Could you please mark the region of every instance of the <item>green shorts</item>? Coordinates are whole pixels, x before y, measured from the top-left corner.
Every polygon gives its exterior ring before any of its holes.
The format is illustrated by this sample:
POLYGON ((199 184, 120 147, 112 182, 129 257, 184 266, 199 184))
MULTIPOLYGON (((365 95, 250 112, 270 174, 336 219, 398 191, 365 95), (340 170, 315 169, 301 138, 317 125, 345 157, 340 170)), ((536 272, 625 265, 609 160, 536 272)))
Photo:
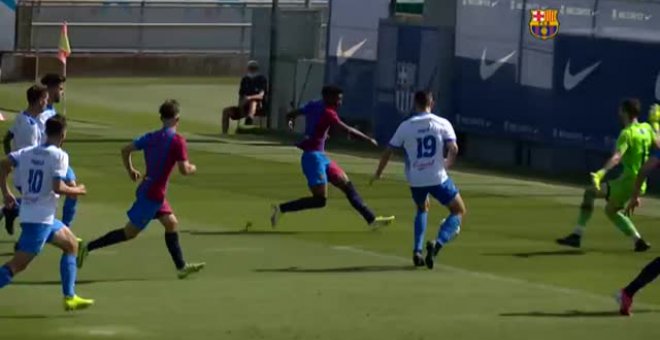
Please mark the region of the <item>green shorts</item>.
POLYGON ((618 207, 622 207, 626 206, 632 195, 634 187, 635 178, 629 177, 620 177, 608 182, 607 201, 613 204, 618 207))

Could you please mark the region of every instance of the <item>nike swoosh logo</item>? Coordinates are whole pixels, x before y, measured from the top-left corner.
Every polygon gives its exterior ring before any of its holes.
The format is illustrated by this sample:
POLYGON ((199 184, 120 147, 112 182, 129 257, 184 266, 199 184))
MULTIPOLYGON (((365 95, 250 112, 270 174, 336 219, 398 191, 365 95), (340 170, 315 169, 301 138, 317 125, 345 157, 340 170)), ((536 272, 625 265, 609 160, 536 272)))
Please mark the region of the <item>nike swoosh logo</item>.
POLYGON ((366 44, 367 40, 366 38, 360 42, 353 46, 345 50, 343 48, 343 37, 340 37, 338 44, 337 49, 336 55, 339 60, 339 65, 343 64, 346 60, 346 59, 351 58, 356 54, 359 49, 363 47, 366 44))
POLYGON ((486 64, 486 59, 487 49, 484 49, 481 57, 481 61, 479 70, 481 79, 486 80, 490 78, 510 59, 515 55, 517 51, 514 51, 509 54, 490 64, 486 64))
POLYGON ((656 80, 655 89, 655 96, 657 100, 660 100, 660 74, 659 72, 656 80))
POLYGON ((602 61, 599 61, 594 64, 575 74, 571 74, 570 69, 570 58, 566 65, 564 73, 564 77, 563 86, 566 91, 570 91, 578 85, 592 73, 597 68, 598 68, 602 61))

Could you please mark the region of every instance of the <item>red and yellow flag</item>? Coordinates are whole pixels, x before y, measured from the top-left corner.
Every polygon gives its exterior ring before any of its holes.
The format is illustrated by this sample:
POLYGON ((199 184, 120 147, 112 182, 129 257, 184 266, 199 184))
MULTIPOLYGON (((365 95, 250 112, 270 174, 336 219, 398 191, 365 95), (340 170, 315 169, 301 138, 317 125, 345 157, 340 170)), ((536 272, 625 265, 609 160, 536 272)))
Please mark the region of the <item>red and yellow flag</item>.
POLYGON ((67 22, 64 22, 62 26, 58 48, 58 53, 57 58, 64 64, 66 64, 68 56, 71 54, 71 50, 69 42, 68 35, 67 22))

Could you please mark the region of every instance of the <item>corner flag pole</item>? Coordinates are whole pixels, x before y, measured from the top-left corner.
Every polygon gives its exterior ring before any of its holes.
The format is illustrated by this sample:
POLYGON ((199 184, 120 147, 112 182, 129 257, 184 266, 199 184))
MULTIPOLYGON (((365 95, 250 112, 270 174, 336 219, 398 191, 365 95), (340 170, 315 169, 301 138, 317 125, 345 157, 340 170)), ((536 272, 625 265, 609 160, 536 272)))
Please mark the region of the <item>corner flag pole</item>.
MULTIPOLYGON (((68 28, 66 20, 62 25, 59 43, 58 46, 58 52, 57 57, 63 65, 63 75, 66 79, 67 73, 67 59, 71 53, 71 50, 68 37, 68 28)), ((66 116, 66 103, 67 99, 64 95, 64 102, 63 112, 66 116)))

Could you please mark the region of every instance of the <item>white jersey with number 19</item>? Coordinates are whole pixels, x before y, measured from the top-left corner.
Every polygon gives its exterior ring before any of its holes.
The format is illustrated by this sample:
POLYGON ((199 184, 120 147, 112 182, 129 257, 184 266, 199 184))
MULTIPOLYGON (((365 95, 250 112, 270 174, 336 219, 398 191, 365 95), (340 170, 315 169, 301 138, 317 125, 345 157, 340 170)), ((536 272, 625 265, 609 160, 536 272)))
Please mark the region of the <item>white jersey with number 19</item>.
POLYGON ((456 141, 456 135, 451 123, 447 120, 432 113, 423 112, 414 114, 400 124, 390 142, 390 146, 396 148, 403 148, 406 154, 406 177, 411 187, 423 187, 439 185, 443 183, 449 178, 445 168, 444 147, 446 143, 456 141))
POLYGON ((22 223, 52 224, 54 220, 58 202, 59 195, 53 191, 53 185, 54 179, 65 179, 69 163, 69 158, 67 153, 60 148, 53 145, 43 145, 21 149, 9 154, 9 158, 15 167, 20 183, 14 183, 22 189, 22 199, 19 217, 22 223))

